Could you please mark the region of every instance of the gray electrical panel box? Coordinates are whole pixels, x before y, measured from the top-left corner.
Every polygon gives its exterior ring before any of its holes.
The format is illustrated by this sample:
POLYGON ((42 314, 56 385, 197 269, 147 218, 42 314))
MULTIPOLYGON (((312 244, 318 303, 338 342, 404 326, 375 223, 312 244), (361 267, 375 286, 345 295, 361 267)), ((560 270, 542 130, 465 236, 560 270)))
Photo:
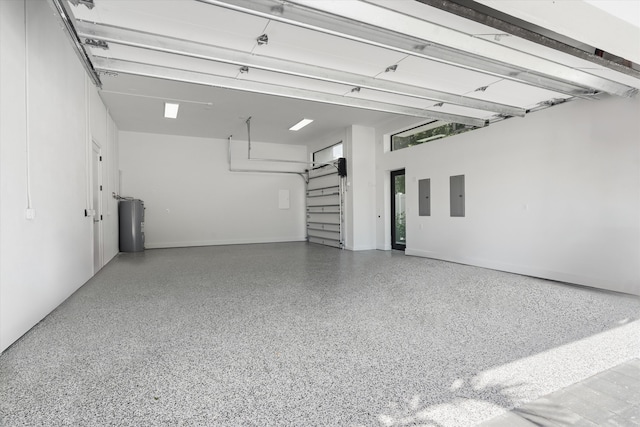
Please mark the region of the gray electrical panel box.
POLYGON ((465 175, 458 175, 456 176, 450 176, 450 217, 465 217, 465 175))
POLYGON ((144 243, 145 239, 144 232, 144 201, 136 199, 124 199, 119 202, 118 210, 119 216, 119 248, 121 252, 139 252, 144 251, 144 243))
POLYGON ((423 179, 418 181, 419 187, 418 191, 419 195, 419 216, 430 216, 431 212, 431 204, 430 183, 430 179, 423 179))

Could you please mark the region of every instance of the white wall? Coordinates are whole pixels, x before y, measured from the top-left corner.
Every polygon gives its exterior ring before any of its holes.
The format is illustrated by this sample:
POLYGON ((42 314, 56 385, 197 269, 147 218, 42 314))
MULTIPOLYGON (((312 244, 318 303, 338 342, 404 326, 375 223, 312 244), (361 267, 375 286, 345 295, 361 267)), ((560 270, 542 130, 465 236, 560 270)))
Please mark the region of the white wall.
MULTIPOLYGON (((105 132, 93 126, 88 131, 87 106, 92 95, 94 104, 101 104, 93 88, 88 85, 84 71, 47 2, 27 1, 28 43, 25 49, 24 2, 19 0, 1 0, 0 5, 0 301, 0 351, 6 348, 56 307, 93 275, 92 219, 84 216, 84 209, 90 209, 88 178, 89 133, 93 133, 107 142, 105 132), (27 204, 27 164, 29 169, 32 205, 36 212, 35 220, 25 220, 27 204), (27 159, 26 107, 29 112, 29 162, 27 159), (26 51, 29 64, 28 78, 25 65, 26 51)), ((105 227, 104 234, 110 242, 105 253, 105 262, 113 255, 113 239, 117 231, 111 220, 105 227)), ((113 129, 113 123, 103 111, 102 118, 113 129)), ((117 142, 112 136, 110 140, 112 149, 117 142)), ((112 159, 112 170, 117 168, 116 159, 112 159)))
POLYGON ((406 124, 377 129, 377 171, 378 249, 389 248, 389 171, 406 167, 407 213, 407 254, 441 259, 624 292, 640 294, 640 123, 640 99, 606 98, 599 101, 575 101, 534 113, 522 119, 512 119, 492 125, 487 128, 393 152, 385 152, 383 135, 402 129, 406 124), (449 217, 449 176, 463 174, 466 178, 466 218, 449 217), (432 216, 418 217, 417 180, 431 177, 432 195, 432 216))
MULTIPOLYGON (((271 242, 300 241, 306 239, 304 179, 296 174, 229 172, 227 157, 227 141, 223 140, 129 132, 120 132, 119 143, 122 178, 121 195, 142 199, 145 203, 145 235, 147 248, 271 242), (290 190, 290 209, 279 209, 279 190, 290 190)), ((253 143, 252 158, 269 154, 274 158, 305 161, 307 154, 306 147, 301 146, 253 143)), ((233 167, 266 169, 303 170, 305 166, 267 162, 246 161, 246 142, 233 142, 233 167)))
POLYGON ((100 146, 103 159, 102 172, 103 189, 102 194, 103 236, 103 264, 107 263, 119 252, 118 223, 118 213, 117 200, 112 196, 113 192, 118 193, 119 178, 118 149, 118 129, 102 101, 96 88, 88 84, 89 99, 88 110, 90 121, 89 139, 100 146))
POLYGON ((370 250, 376 248, 375 230, 376 200, 375 183, 376 179, 375 166, 375 129, 355 125, 348 128, 344 149, 346 153, 347 163, 346 224, 345 223, 346 233, 345 248, 352 250, 370 250))
POLYGON ((330 146, 342 141, 344 157, 347 161, 347 169, 346 188, 344 204, 344 248, 350 250, 370 250, 376 248, 376 177, 375 160, 376 152, 375 137, 376 133, 374 128, 357 125, 354 125, 341 129, 309 143, 309 153, 310 159, 313 152, 330 146))

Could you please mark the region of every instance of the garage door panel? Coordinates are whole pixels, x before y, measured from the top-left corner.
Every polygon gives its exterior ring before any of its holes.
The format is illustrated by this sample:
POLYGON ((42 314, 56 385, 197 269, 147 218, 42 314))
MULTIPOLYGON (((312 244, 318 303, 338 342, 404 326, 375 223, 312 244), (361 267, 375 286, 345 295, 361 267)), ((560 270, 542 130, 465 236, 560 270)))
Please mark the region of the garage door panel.
POLYGON ((331 186, 327 188, 316 189, 312 190, 308 190, 307 193, 308 198, 312 198, 324 196, 328 195, 332 195, 339 196, 339 185, 335 185, 337 186, 331 186))
POLYGON ((323 189, 328 189, 340 184, 338 182, 338 177, 337 173, 333 174, 329 174, 313 178, 310 178, 308 190, 323 189))
POLYGON ((340 200, 339 193, 335 193, 337 194, 333 194, 325 196, 309 197, 307 206, 311 207, 312 206, 328 206, 330 205, 339 206, 340 200))
POLYGON ((342 247, 340 242, 335 240, 313 237, 310 236, 308 240, 310 243, 314 243, 321 244, 326 246, 330 246, 338 248, 342 247))
POLYGON ((307 188, 307 234, 309 242, 342 248, 341 222, 342 218, 342 179, 338 174, 335 165, 327 165, 309 171, 309 180, 307 188))
POLYGON ((340 225, 338 224, 332 224, 317 222, 309 222, 308 225, 308 230, 327 231, 336 232, 340 233, 340 225))

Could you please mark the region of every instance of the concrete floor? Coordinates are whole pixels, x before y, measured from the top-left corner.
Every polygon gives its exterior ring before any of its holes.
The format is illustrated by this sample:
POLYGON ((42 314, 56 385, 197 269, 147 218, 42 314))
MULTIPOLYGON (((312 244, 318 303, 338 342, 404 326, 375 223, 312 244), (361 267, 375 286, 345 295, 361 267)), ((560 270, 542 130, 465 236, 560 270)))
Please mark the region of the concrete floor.
POLYGON ((201 426, 473 426, 640 356, 640 302, 638 298, 472 267, 378 251, 352 252, 303 243, 271 244, 152 250, 139 254, 121 254, 75 294, 0 356, 0 426, 182 425, 201 426))
POLYGON ((640 358, 632 360, 600 373, 580 382, 523 405, 481 425, 481 427, 560 427, 564 426, 597 427, 627 427, 640 426, 640 358))

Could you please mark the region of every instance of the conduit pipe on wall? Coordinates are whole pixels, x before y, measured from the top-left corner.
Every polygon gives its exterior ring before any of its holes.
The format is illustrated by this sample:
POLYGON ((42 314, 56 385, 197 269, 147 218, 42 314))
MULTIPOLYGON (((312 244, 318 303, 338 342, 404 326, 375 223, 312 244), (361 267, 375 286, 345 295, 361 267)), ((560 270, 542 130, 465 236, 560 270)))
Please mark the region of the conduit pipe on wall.
POLYGON ((247 160, 255 161, 278 162, 301 164, 307 165, 313 167, 314 165, 318 165, 323 166, 327 165, 334 166, 337 170, 337 164, 334 162, 308 162, 292 160, 275 159, 265 158, 251 158, 251 137, 250 122, 252 117, 250 117, 246 120, 247 130, 247 139, 248 143, 247 160))
POLYGON ((25 135, 26 167, 26 195, 27 209, 32 209, 31 185, 30 156, 30 118, 29 111, 30 107, 29 96, 29 54, 28 31, 28 21, 27 0, 24 0, 24 37, 25 57, 24 61, 25 69, 25 81, 24 85, 25 97, 25 135))
POLYGON ((89 216, 87 213, 92 209, 91 190, 92 192, 91 183, 91 151, 90 142, 92 138, 91 131, 91 107, 90 92, 87 77, 84 78, 85 99, 85 171, 86 193, 86 203, 85 216, 89 216))
POLYGON ((308 181, 306 173, 289 171, 280 171, 276 170, 270 171, 262 170, 246 169, 232 168, 231 149, 231 139, 233 135, 229 135, 227 139, 228 139, 228 170, 231 172, 259 173, 265 173, 288 174, 293 174, 301 176, 306 184, 308 181))

